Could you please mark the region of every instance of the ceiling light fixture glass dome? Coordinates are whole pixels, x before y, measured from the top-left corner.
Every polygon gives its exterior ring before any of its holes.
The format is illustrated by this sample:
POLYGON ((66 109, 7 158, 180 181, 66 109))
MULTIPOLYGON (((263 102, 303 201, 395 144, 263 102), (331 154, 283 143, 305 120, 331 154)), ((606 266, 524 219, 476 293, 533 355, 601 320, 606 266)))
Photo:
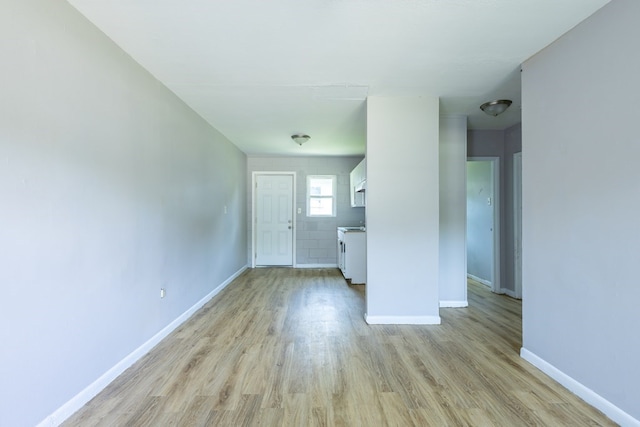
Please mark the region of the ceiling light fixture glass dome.
POLYGON ((502 113, 512 104, 512 100, 502 99, 500 100, 496 100, 487 102, 481 105, 479 108, 487 114, 495 117, 502 113))
POLYGON ((310 136, 309 136, 305 134, 295 134, 290 137, 297 143, 297 144, 301 146, 310 139, 310 136))

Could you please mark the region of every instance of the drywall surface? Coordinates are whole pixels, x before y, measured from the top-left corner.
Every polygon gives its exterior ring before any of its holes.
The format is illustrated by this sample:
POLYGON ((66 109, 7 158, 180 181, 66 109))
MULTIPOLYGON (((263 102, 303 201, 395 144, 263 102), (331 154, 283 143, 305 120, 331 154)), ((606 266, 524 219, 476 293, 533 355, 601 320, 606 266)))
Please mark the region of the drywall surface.
MULTIPOLYGON (((640 57, 636 54, 640 32, 637 19, 640 14, 640 2, 633 0, 618 0, 610 3, 524 64, 523 73, 523 298, 523 347, 638 421, 640 417, 640 342, 636 330, 640 322, 637 264, 640 251, 640 191, 638 168, 640 153, 637 128, 638 111, 637 100, 640 57), (548 101, 561 98, 560 104, 548 101)), ((628 419, 621 424, 632 425, 628 419)))
POLYGON ((459 307, 467 305, 466 255, 466 212, 464 207, 466 203, 467 122, 466 116, 442 116, 440 120, 439 138, 440 136, 439 153, 440 158, 439 171, 440 192, 439 197, 439 227, 440 231, 439 242, 440 246, 439 263, 439 296, 442 306, 459 307))
POLYGON ((369 97, 367 103, 367 281, 367 321, 371 323, 439 323, 439 106, 437 98, 425 97, 388 98, 382 97, 369 97))
POLYGON ((268 172, 296 172, 296 265, 300 267, 305 266, 337 266, 337 226, 363 226, 365 219, 365 207, 351 208, 349 189, 350 189, 349 174, 363 157, 285 157, 249 156, 247 160, 248 180, 247 202, 248 208, 248 227, 249 231, 248 240, 248 264, 251 265, 251 234, 253 229, 251 220, 252 204, 251 177, 252 173, 257 171, 268 172), (306 213, 307 181, 307 175, 335 175, 337 179, 337 200, 336 217, 307 217, 306 213), (297 213, 298 208, 301 212, 297 213))
POLYGON ((0 94, 0 286, 3 292, 0 301, 0 426, 27 426, 39 423, 200 300, 246 264, 246 157, 65 2, 41 0, 6 0, 0 7, 0 94), (160 299, 160 288, 166 288, 166 298, 160 299))

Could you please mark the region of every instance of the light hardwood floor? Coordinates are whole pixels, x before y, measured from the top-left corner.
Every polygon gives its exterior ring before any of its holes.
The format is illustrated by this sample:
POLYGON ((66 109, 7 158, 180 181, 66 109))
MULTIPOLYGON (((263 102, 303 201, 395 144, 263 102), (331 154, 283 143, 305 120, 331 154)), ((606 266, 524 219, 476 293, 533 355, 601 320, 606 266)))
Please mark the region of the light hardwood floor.
POLYGON ((365 310, 364 286, 347 286, 338 270, 266 268, 246 272, 66 422, 64 426, 254 426, 519 426, 524 425, 557 426, 616 425, 601 414, 520 358, 518 354, 521 344, 521 302, 491 293, 484 285, 469 283, 469 309, 441 309, 442 326, 367 325, 362 318, 365 310))

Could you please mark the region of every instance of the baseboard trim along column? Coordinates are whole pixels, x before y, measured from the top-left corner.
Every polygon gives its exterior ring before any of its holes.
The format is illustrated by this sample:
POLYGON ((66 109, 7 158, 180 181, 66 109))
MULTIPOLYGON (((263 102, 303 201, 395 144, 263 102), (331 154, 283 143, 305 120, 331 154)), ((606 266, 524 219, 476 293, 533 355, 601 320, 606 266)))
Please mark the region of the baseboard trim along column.
POLYGON ((467 278, 468 278, 480 283, 489 287, 492 287, 492 285, 491 281, 484 279, 481 278, 467 273, 467 278))
POLYGON ((550 377, 575 394, 589 404, 602 412, 615 422, 623 426, 640 426, 640 420, 636 419, 601 396, 595 392, 561 371, 543 359, 523 347, 520 352, 520 356, 550 377))
POLYGON ((515 291, 505 288, 501 288, 500 293, 509 296, 509 297, 517 299, 515 291))
POLYGON ((441 324, 441 320, 440 316, 370 316, 365 313, 365 321, 369 324, 395 324, 418 325, 437 325, 441 324))
POLYGON ((225 288, 230 283, 247 269, 249 265, 245 265, 221 284, 151 338, 123 359, 75 396, 38 424, 38 427, 54 427, 60 425, 104 389, 121 374, 146 354, 152 349, 174 330, 191 317, 194 313, 225 288))
POLYGON ((441 308, 463 308, 468 307, 468 301, 444 300, 439 302, 440 309, 441 308))
POLYGON ((295 268, 302 269, 325 269, 338 268, 338 264, 297 264, 296 263, 295 268))

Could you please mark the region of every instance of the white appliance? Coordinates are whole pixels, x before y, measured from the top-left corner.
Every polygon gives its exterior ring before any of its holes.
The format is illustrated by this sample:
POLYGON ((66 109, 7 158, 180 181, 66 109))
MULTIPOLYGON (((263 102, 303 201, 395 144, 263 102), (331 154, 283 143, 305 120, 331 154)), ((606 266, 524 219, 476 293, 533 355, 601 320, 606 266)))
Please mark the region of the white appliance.
POLYGON ((366 234, 365 227, 338 227, 337 231, 338 237, 338 265, 345 279, 350 280, 352 284, 362 284, 366 283, 366 234))

